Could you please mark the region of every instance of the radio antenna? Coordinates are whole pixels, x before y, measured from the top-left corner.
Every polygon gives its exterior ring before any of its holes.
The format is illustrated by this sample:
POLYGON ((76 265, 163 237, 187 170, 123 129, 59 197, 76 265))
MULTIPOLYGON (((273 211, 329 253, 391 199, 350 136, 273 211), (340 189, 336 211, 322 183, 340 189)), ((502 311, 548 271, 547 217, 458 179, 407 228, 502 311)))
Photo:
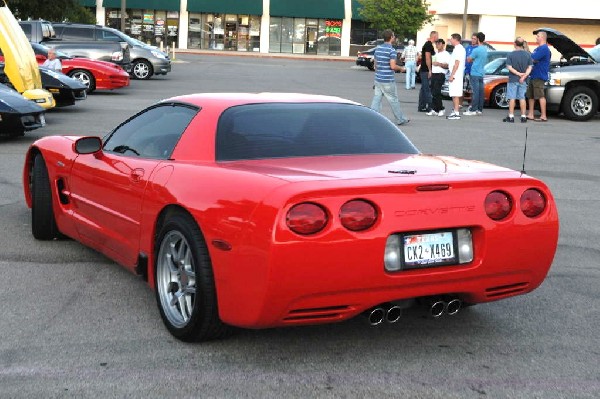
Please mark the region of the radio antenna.
POLYGON ((524 148, 523 161, 521 173, 524 174, 526 174, 525 168, 525 164, 527 148, 528 132, 528 128, 526 128, 525 131, 525 143, 524 148))

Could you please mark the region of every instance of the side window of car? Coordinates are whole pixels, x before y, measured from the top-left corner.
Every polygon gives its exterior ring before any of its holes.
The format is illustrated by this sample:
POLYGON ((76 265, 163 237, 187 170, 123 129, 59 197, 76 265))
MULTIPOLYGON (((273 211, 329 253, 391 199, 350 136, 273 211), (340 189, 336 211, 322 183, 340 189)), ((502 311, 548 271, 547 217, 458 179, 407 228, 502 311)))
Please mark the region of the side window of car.
POLYGON ((114 33, 110 31, 104 29, 100 29, 97 33, 98 33, 98 40, 109 41, 121 41, 121 38, 114 33))
POLYGON ((93 28, 83 27, 75 27, 65 26, 63 30, 62 37, 63 40, 94 40, 94 32, 93 28))
POLYGON ((149 108, 136 115, 118 127, 108 136, 104 140, 104 151, 121 154, 127 156, 160 159, 168 159, 184 131, 198 111, 198 108, 182 104, 170 104, 160 104, 149 108))
POLYGON ((29 24, 20 24, 21 27, 25 34, 28 39, 31 39, 32 33, 32 26, 29 24))

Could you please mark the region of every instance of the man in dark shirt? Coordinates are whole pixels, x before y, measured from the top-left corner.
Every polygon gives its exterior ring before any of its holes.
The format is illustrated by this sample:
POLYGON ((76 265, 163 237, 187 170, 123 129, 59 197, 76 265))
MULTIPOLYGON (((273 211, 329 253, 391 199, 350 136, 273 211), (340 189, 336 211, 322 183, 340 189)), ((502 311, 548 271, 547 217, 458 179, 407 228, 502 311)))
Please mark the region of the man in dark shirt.
POLYGON ((429 40, 423 45, 421 53, 421 63, 420 68, 421 86, 419 94, 418 111, 423 112, 427 112, 431 111, 432 97, 430 86, 430 82, 432 73, 432 58, 435 53, 434 44, 438 39, 438 32, 432 31, 430 34, 429 40))

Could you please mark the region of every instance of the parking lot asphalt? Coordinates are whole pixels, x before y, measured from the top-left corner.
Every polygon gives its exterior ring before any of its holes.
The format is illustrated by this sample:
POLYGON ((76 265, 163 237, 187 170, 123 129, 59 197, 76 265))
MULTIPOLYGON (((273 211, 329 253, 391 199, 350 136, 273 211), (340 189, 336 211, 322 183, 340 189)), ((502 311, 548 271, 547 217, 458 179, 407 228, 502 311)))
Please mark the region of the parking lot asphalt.
MULTIPOLYGON (((0 140, 0 224, 5 232, 0 237, 0 338, 0 397, 15 398, 85 398, 242 397, 279 398, 283 397, 532 398, 596 398, 600 396, 600 335, 599 254, 600 210, 600 117, 580 124, 552 114, 548 123, 509 124, 501 122, 507 111, 486 108, 482 116, 452 121, 417 112, 418 90, 405 91, 402 74, 397 74, 401 107, 412 121, 401 129, 422 152, 444 154, 483 161, 521 170, 527 134, 526 172, 551 186, 559 209, 561 228, 558 252, 545 284, 528 295, 468 308, 455 316, 432 320, 417 310, 407 312, 399 323, 372 329, 361 317, 340 324, 295 328, 241 331, 227 340, 189 345, 175 340, 162 325, 152 291, 143 282, 107 258, 71 240, 38 242, 30 234, 30 212, 23 201, 21 171, 25 149, 37 138, 53 134, 102 135, 133 114, 163 98, 196 92, 299 92, 340 96, 368 105, 372 97, 373 72, 355 66, 352 60, 336 62, 278 57, 242 57, 179 53, 172 73, 145 81, 133 81, 128 89, 95 93, 76 105, 48 112, 48 125, 21 138, 0 140)), ((391 111, 384 99, 382 113, 391 118, 391 111)))

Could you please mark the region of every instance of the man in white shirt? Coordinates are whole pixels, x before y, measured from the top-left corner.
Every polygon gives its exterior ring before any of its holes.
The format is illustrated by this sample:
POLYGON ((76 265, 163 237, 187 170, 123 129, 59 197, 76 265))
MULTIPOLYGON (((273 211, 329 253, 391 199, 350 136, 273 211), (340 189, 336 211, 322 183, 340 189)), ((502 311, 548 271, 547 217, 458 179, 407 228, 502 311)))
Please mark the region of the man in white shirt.
POLYGON ((444 116, 444 107, 442 101, 441 89, 445 81, 451 59, 451 55, 446 51, 445 47, 446 47, 444 39, 439 38, 435 43, 436 53, 432 60, 432 74, 431 81, 432 103, 432 110, 426 114, 432 116, 444 116))
POLYGON ((452 98, 453 104, 453 110, 450 115, 446 116, 448 120, 456 120, 460 119, 460 115, 459 111, 460 105, 460 100, 463 95, 463 86, 464 72, 466 53, 465 49, 461 43, 461 35, 457 33, 451 34, 450 43, 454 46, 449 67, 451 72, 449 79, 449 94, 452 98))
POLYGON ((62 65, 60 59, 57 58, 55 49, 51 48, 48 51, 48 57, 41 66, 47 68, 56 72, 61 72, 62 74, 62 65))

